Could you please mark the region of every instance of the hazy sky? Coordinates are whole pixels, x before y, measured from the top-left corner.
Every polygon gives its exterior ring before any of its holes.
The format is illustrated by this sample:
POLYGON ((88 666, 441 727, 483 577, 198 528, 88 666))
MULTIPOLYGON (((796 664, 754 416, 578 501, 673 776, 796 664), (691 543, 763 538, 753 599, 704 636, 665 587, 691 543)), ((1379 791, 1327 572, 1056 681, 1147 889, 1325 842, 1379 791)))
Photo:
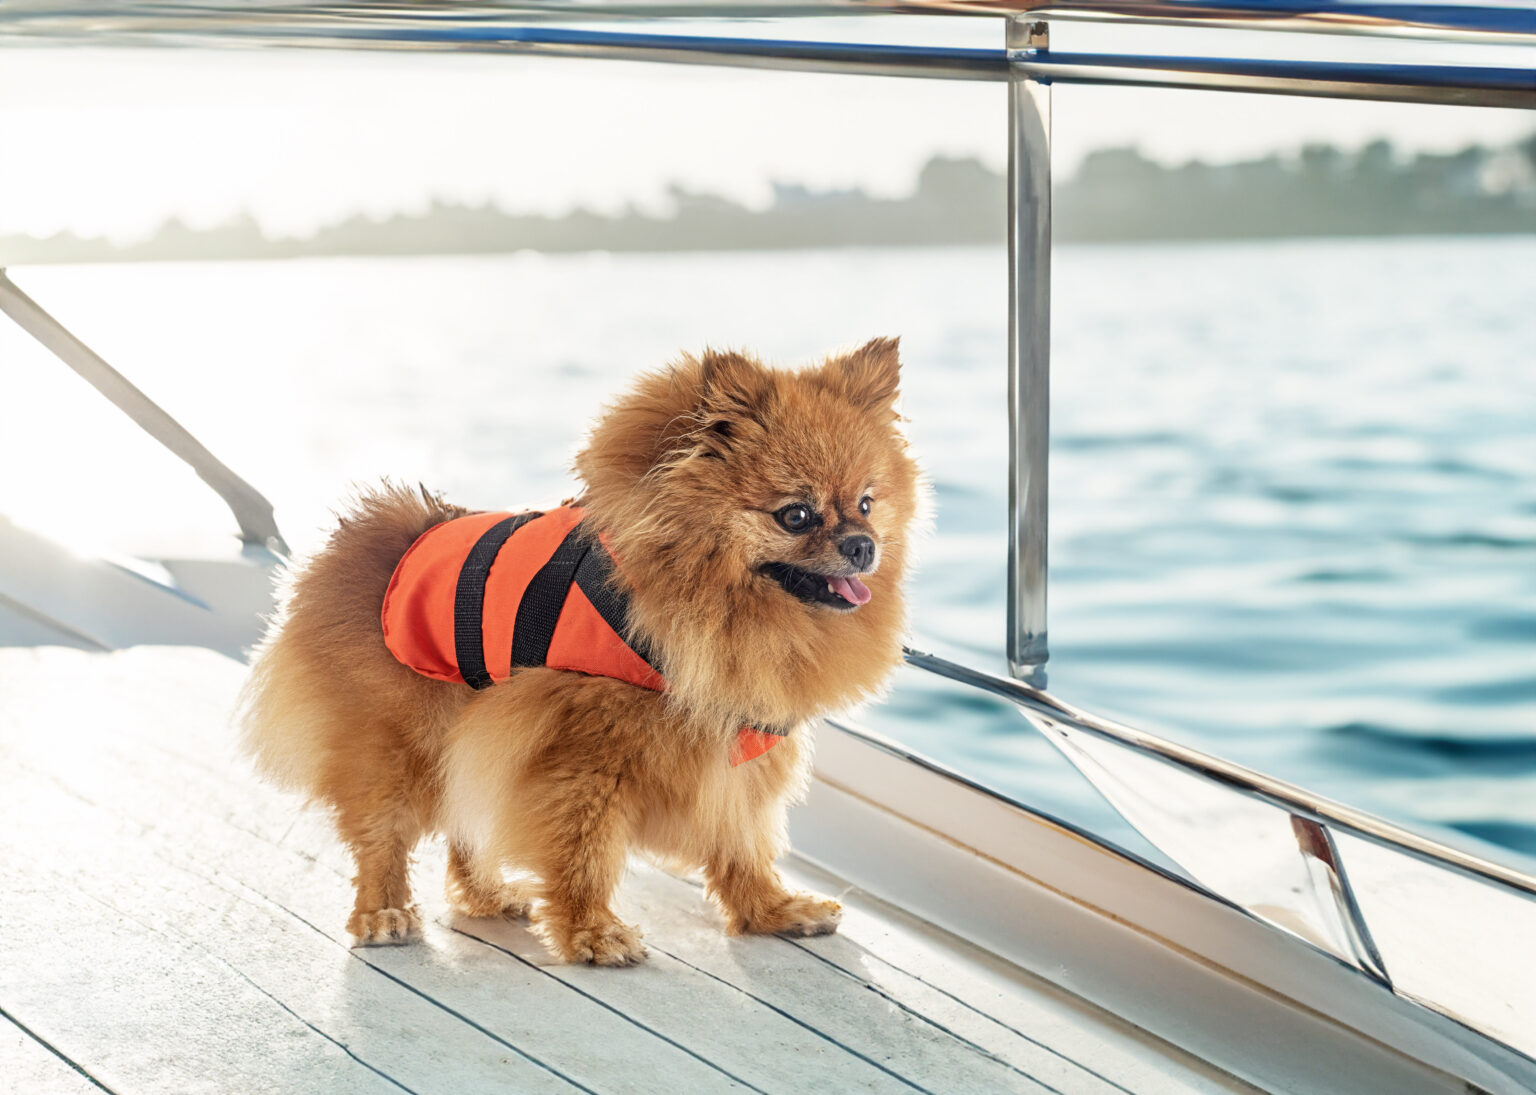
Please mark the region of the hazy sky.
MULTIPOLYGON (((0 48, 0 231, 144 234, 169 214, 208 225, 248 208, 270 232, 299 233, 358 211, 379 215, 422 206, 430 197, 497 202, 510 209, 557 211, 579 203, 610 210, 631 201, 655 207, 671 179, 754 203, 766 200, 771 179, 899 194, 909 190, 918 166, 934 152, 974 155, 1002 165, 1006 104, 1001 86, 501 57, 290 52, 0 48)), ((1472 140, 1504 141, 1536 129, 1530 112, 1304 100, 1272 96, 1070 87, 1055 90, 1055 156, 1063 175, 1091 148, 1131 143, 1164 160, 1240 158, 1319 139, 1355 146, 1380 134, 1408 148, 1453 148, 1472 140)), ((1056 26, 1055 46, 1078 49, 1139 47, 1155 53, 1239 49, 1338 57, 1362 47, 1340 38, 1056 26)), ((919 22, 928 40, 991 45, 1002 31, 993 19, 827 21, 813 33, 850 40, 909 37, 919 22)), ((1424 46, 1392 45, 1371 55, 1384 61, 1424 56, 1424 46)))

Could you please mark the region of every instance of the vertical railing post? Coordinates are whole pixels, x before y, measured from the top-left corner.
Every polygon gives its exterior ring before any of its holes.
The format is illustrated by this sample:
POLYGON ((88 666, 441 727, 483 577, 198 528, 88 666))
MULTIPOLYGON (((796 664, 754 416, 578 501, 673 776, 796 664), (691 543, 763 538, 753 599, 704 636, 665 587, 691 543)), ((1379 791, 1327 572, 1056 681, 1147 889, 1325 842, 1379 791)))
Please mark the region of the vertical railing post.
MULTIPOLYGON (((1048 498, 1051 228, 1050 85, 1013 70, 1009 82, 1008 227, 1009 257, 1009 402, 1010 452, 1007 658, 1014 678, 1043 689, 1047 652, 1047 520, 1048 498)), ((1010 60, 1037 57, 1049 47, 1046 22, 1016 15, 1007 21, 1007 47, 1010 60)))

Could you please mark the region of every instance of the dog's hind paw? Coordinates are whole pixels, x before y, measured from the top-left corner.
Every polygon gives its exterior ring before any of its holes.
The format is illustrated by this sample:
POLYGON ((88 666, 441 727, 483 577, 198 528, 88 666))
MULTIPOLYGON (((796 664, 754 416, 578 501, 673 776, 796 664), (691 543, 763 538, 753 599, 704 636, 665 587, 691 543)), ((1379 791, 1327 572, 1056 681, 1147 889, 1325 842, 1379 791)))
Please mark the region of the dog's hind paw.
POLYGON ((420 936, 421 924, 418 910, 413 906, 399 909, 382 909, 369 912, 355 911, 349 919, 347 929, 353 938, 353 946, 400 944, 407 943, 420 936))
POLYGON ((594 927, 578 929, 562 935, 551 933, 554 948, 567 962, 584 962, 595 965, 612 967, 636 965, 646 959, 647 952, 641 941, 641 932, 636 928, 616 921, 594 927))

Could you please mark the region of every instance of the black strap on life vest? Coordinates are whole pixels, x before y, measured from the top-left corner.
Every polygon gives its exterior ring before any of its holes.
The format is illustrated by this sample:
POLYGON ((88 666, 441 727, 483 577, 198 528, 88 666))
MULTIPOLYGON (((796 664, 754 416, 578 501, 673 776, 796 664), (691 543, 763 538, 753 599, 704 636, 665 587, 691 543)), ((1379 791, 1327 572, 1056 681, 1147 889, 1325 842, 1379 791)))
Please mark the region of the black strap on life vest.
MULTIPOLYGON (((568 532, 548 561, 534 574, 520 599, 514 623, 511 662, 512 668, 544 666, 553 635, 572 583, 578 587, 612 630, 648 665, 658 668, 648 645, 630 636, 628 598, 613 584, 614 561, 605 547, 578 524, 568 532)), ((498 553, 518 528, 543 514, 532 511, 507 518, 488 529, 474 544, 459 574, 455 592, 454 621, 455 656, 463 681, 478 691, 494 683, 485 664, 482 628, 486 580, 498 553)))
POLYGON ((592 541, 583 536, 579 524, 569 531, 550 558, 531 579, 518 606, 514 624, 511 662, 512 668, 544 666, 556 626, 576 571, 590 549, 592 541))
POLYGON ((659 673, 660 669, 648 645, 637 636, 632 635, 630 629, 628 597, 613 584, 612 577, 615 567, 612 557, 599 540, 594 540, 591 548, 578 566, 575 575, 575 583, 603 619, 636 655, 659 673))
POLYGON ((486 581, 490 569, 503 545, 516 530, 542 514, 538 512, 528 512, 509 517, 491 527, 474 544, 458 576, 455 592, 454 615, 454 636, 456 661, 464 681, 477 691, 493 683, 484 661, 482 622, 486 581))

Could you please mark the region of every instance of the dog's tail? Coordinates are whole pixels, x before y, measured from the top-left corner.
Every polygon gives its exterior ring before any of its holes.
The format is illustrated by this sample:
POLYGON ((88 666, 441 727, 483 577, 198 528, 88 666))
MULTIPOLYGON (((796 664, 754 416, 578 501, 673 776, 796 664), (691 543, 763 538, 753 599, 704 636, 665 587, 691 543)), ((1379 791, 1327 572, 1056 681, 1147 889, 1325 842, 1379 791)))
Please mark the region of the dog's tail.
POLYGON ((357 719, 356 703, 371 700, 379 683, 411 672, 395 662, 385 646, 379 618, 384 595, 397 563, 414 541, 431 526, 467 513, 421 488, 414 490, 386 481, 377 487, 363 488, 337 515, 337 524, 325 545, 307 559, 292 565, 280 580, 278 607, 253 655, 251 673, 241 693, 237 713, 243 747, 263 774, 282 786, 322 799, 327 758, 345 748, 345 728, 357 719))

